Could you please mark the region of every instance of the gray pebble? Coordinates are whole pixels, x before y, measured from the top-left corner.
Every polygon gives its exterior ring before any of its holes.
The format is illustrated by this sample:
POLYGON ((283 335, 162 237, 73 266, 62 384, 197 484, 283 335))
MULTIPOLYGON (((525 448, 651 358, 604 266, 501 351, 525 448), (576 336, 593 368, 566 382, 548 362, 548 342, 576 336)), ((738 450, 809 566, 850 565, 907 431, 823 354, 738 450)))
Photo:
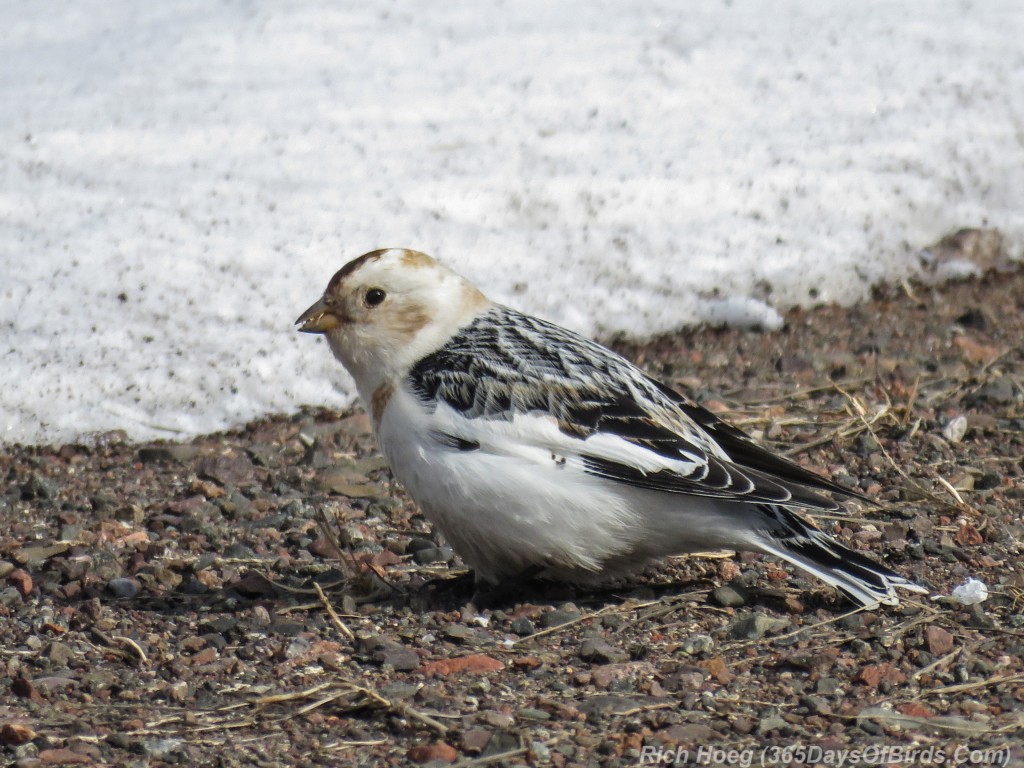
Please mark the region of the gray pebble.
POLYGON ((541 616, 541 623, 544 628, 550 628, 557 627, 578 619, 581 614, 577 611, 573 611, 561 609, 556 609, 541 616))
POLYGON ((770 632, 778 632, 789 626, 789 621, 784 619, 774 619, 760 613, 756 613, 742 618, 731 625, 728 630, 730 638, 741 640, 751 640, 760 639, 770 632))
POLYGON ((442 548, 432 546, 430 547, 418 549, 413 552, 413 559, 417 564, 424 565, 437 562, 446 562, 446 554, 442 548))
POLYGON ((578 654, 584 660, 597 663, 622 663, 629 660, 629 654, 625 651, 612 645, 600 638, 587 638, 581 645, 578 654))
POLYGON ((536 626, 531 620, 525 617, 519 617, 511 622, 511 631, 520 636, 526 636, 534 634, 536 631, 536 626))
POLYGON ((139 583, 134 579, 126 577, 119 577, 109 580, 106 586, 108 593, 117 598, 132 598, 138 594, 140 587, 139 583))
POLYGON ((55 641, 49 644, 46 650, 46 656, 51 661, 54 666, 66 667, 74 656, 74 652, 66 644, 55 641))
POLYGON ((744 605, 746 601, 743 595, 736 589, 728 585, 724 585, 713 590, 710 596, 712 601, 716 604, 722 607, 739 607, 744 605))
POLYGON ((714 640, 710 636, 703 634, 696 634, 690 636, 683 641, 681 645, 681 650, 688 655, 698 655, 711 652, 715 646, 714 640))

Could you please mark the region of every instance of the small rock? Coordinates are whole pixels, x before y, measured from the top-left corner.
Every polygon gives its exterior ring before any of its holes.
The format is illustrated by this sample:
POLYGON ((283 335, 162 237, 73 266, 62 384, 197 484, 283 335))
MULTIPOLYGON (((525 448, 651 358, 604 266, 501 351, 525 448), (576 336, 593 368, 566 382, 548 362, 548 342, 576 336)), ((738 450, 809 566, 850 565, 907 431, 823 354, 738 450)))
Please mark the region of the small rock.
POLYGON ((839 619, 837 623, 838 626, 843 629, 856 631, 864 628, 865 624, 864 616, 863 612, 858 612, 852 614, 846 615, 839 619))
POLYGON ((234 542, 226 547, 223 554, 225 558, 233 560, 253 561, 258 559, 254 550, 250 547, 240 542, 234 542))
POLYGON ((51 661, 54 666, 67 666, 74 656, 74 652, 66 644, 56 641, 52 641, 47 647, 45 653, 46 657, 51 661))
POLYGON ((479 675, 504 669, 504 665, 501 661, 482 654, 472 654, 472 655, 440 660, 423 665, 420 671, 427 677, 446 677, 456 674, 475 674, 479 675))
POLYGON ((782 619, 774 619, 760 613, 756 613, 739 619, 728 628, 728 634, 732 639, 745 640, 751 640, 760 639, 770 632, 777 632, 781 631, 789 626, 789 621, 782 619))
POLYGON ((779 714, 775 713, 766 717, 761 718, 758 723, 757 730, 759 735, 764 735, 772 731, 785 731, 789 729, 789 724, 779 714))
POLYGON ((21 565, 25 565, 31 563, 42 563, 55 556, 65 553, 70 547, 69 542, 58 542, 50 545, 29 546, 16 551, 13 555, 14 560, 21 565))
POLYGON ((484 723, 498 729, 507 729, 512 727, 515 721, 511 716, 492 710, 485 710, 479 714, 479 719, 484 723))
POLYGON ((738 607, 742 606, 746 603, 746 599, 739 591, 732 587, 727 585, 723 585, 713 590, 710 595, 711 601, 722 607, 738 607))
POLYGON ((629 660, 629 654, 622 649, 614 647, 601 638, 587 638, 581 645, 578 654, 583 660, 601 664, 608 663, 622 663, 629 660))
POLYGON ((525 617, 520 617, 511 621, 510 628, 512 632, 520 636, 526 636, 534 634, 536 631, 536 626, 531 620, 525 617))
POLYGON ((443 548, 434 546, 415 550, 413 554, 413 560, 420 565, 425 565, 437 562, 446 562, 448 558, 447 554, 443 548))
POLYGON ((601 625, 606 628, 614 630, 622 628, 626 622, 625 618, 620 614, 609 614, 601 618, 601 625))
POLYGON ((808 695, 801 697, 800 701, 801 705, 805 707, 813 714, 826 716, 831 715, 832 711, 830 706, 827 701, 819 696, 808 695))
POLYGON ((533 759, 530 764, 546 763, 550 758, 550 749, 545 743, 535 740, 530 742, 529 749, 533 759))
POLYGON ((52 480, 38 473, 33 473, 30 477, 28 481, 23 484, 20 489, 22 498, 27 500, 36 498, 43 499, 53 499, 59 494, 59 485, 52 480))
POLYGON ((557 627, 579 619, 581 614, 578 610, 558 609, 545 613, 541 618, 541 624, 545 629, 557 627))
POLYGON ((391 683, 387 683, 380 688, 380 694, 390 701, 404 701, 412 699, 420 689, 420 686, 397 681, 391 683))
POLYGON ((6 579, 15 568, 14 564, 8 561, 4 560, 0 560, 0 578, 6 579))
POLYGON ((594 685, 598 688, 606 690, 611 689, 621 692, 628 689, 636 689, 635 680, 639 678, 650 678, 655 676, 655 669, 650 662, 628 662, 616 664, 606 664, 595 666, 591 671, 591 678, 594 685))
POLYGON ((819 679, 816 684, 815 689, 818 694, 825 695, 835 695, 839 690, 841 685, 839 680, 837 678, 825 677, 819 679))
POLYGON ((172 701, 180 703, 187 699, 189 691, 189 686, 187 682, 183 680, 180 680, 170 685, 166 690, 168 698, 172 701))
POLYGON ((954 644, 954 636, 946 630, 938 626, 933 625, 926 628, 924 635, 926 644, 930 653, 936 656, 941 656, 949 653, 953 650, 954 644))
POLYGON ((143 739, 141 743, 143 753, 151 759, 161 760, 166 758, 179 749, 183 743, 183 739, 173 738, 150 738, 148 739, 143 739))
POLYGON ((883 683, 888 683, 891 685, 900 685, 906 681, 906 675, 887 661, 879 664, 869 665, 862 668, 856 677, 857 681, 865 684, 872 688, 877 688, 883 683))
POLYGON ((518 732, 507 730, 498 730, 493 733, 482 756, 486 758, 493 755, 498 755, 516 749, 520 746, 520 736, 518 732))
POLYGON ((462 733, 462 747, 464 751, 470 754, 481 754, 487 746, 493 733, 489 730, 481 728, 468 729, 462 733))
POLYGON ((684 653, 691 656, 705 654, 713 651, 715 645, 714 641, 710 636, 703 634, 697 634, 687 637, 680 646, 680 650, 684 653))
POLYGON ((22 598, 27 598, 33 590, 33 581, 31 575, 25 570, 19 568, 12 571, 7 578, 8 582, 17 589, 22 598))
POLYGON ((0 743, 10 746, 16 746, 34 740, 37 735, 35 731, 26 725, 18 723, 9 722, 4 724, 0 730, 0 743))
POLYGON ((728 685, 735 679, 735 675, 729 671, 722 656, 717 656, 713 658, 699 663, 702 668, 706 669, 711 676, 721 685, 728 685))
POLYGON ((458 751, 446 743, 435 743, 433 744, 423 744, 412 747, 407 754, 408 758, 413 762, 419 764, 434 762, 451 763, 458 759, 458 751))
POLYGON ((376 636, 358 640, 357 646, 369 655, 376 663, 389 665, 397 671, 410 671, 417 668, 420 664, 420 657, 412 650, 397 642, 376 636))
POLYGON ((212 480, 223 486, 232 485, 236 486, 255 482, 255 467, 246 454, 236 453, 209 457, 200 461, 196 469, 198 476, 202 478, 212 480))
POLYGON ((89 756, 77 753, 67 748, 57 748, 53 749, 46 749, 39 752, 38 759, 42 764, 49 765, 75 765, 92 763, 93 761, 89 756))
POLYGON ((962 441, 968 429, 968 421, 966 416, 958 415, 949 421, 942 430, 943 436, 951 443, 958 443, 962 441))
POLYGON ((134 579, 125 577, 119 577, 109 580, 106 586, 107 592, 116 598, 131 598, 136 596, 139 592, 140 586, 139 582, 134 579))
POLYGON ((417 537, 411 537, 407 543, 405 549, 406 554, 416 555, 414 554, 421 550, 433 549, 437 547, 436 543, 428 539, 417 537))
POLYGON ((756 724, 750 717, 742 716, 737 716, 732 725, 733 730, 740 735, 749 735, 754 729, 756 724))
POLYGON ((518 711, 519 718, 535 721, 546 721, 551 719, 551 715, 547 712, 534 708, 523 708, 518 711))

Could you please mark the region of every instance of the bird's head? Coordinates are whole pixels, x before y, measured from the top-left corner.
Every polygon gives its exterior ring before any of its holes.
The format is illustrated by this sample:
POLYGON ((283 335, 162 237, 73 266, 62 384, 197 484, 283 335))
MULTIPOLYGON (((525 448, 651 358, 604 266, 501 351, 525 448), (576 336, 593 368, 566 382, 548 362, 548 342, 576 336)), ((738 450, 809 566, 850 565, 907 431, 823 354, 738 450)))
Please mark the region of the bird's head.
POLYGON ((296 320, 300 332, 325 334, 333 352, 354 378, 361 392, 373 391, 377 386, 403 376, 415 362, 441 346, 457 331, 490 306, 491 302, 471 283, 429 256, 417 251, 396 248, 373 251, 351 261, 334 274, 320 299, 296 320))

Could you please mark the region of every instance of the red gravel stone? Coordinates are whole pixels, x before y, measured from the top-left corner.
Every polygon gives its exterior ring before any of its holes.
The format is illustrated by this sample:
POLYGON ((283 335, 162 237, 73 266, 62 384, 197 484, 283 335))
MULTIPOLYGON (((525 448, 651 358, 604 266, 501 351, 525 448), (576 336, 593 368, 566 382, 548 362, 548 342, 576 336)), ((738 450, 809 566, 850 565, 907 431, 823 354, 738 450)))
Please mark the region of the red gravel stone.
POLYGON ((8 582, 14 586, 23 598, 27 598, 32 591, 33 587, 33 581, 31 575, 23 569, 19 568, 12 571, 8 576, 8 582))
POLYGON ((420 764, 437 761, 451 763, 458 759, 458 751, 446 743, 436 743, 434 744, 423 744, 412 747, 408 752, 409 759, 416 763, 420 764))
POLYGON ((929 652, 934 655, 939 656, 947 654, 953 650, 955 638, 950 632, 938 626, 928 626, 924 634, 927 647, 929 652))
POLYGON ((473 674, 483 674, 503 669, 504 665, 501 661, 482 654, 474 654, 465 656, 431 662, 421 666, 420 670, 426 677, 447 677, 458 673, 473 674))

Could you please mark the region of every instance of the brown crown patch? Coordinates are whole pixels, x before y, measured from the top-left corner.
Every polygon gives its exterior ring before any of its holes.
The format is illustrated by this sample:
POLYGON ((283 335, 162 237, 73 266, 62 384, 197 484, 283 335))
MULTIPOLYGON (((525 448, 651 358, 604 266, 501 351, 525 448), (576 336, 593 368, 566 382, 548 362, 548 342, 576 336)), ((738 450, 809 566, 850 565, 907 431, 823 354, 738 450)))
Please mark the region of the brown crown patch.
POLYGON ((364 254, 349 262, 336 272, 329 282, 325 292, 330 293, 343 281, 349 276, 365 264, 380 259, 383 253, 391 249, 380 249, 364 254))
POLYGON ((418 251, 406 249, 401 260, 404 266, 414 268, 431 267, 435 265, 435 260, 426 254, 418 251))

